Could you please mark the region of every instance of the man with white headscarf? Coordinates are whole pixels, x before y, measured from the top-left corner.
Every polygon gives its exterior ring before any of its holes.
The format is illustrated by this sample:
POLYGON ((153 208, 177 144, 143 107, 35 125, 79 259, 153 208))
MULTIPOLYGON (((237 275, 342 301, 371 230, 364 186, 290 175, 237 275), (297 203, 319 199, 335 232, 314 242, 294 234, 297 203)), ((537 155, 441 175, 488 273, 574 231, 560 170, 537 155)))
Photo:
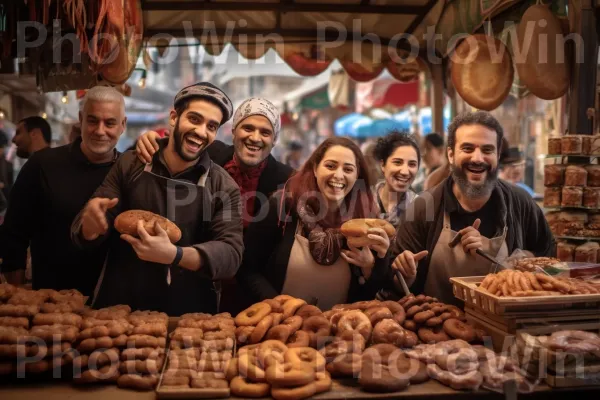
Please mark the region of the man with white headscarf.
MULTIPOLYGON (((229 146, 222 142, 215 140, 206 150, 214 163, 224 168, 237 183, 241 191, 242 215, 245 229, 253 219, 264 218, 268 210, 260 211, 264 205, 268 206, 268 200, 269 196, 283 186, 293 171, 291 167, 277 161, 271 154, 280 132, 281 122, 280 115, 275 106, 269 101, 261 98, 251 98, 244 101, 235 111, 233 119, 233 145, 229 146)), ((240 295, 241 291, 237 289, 237 285, 234 280, 223 282, 222 288, 221 311, 229 312, 234 315, 248 306, 250 300, 240 295)), ((157 140, 160 136, 155 132, 149 131, 141 135, 137 143, 136 150, 141 161, 149 162, 158 146, 157 140)))

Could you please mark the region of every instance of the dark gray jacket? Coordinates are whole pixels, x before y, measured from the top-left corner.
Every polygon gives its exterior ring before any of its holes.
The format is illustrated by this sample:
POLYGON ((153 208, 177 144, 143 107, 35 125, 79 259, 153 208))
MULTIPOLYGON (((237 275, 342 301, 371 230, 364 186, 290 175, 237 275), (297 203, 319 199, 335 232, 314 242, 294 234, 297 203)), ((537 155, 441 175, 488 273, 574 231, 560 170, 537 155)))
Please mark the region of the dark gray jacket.
MULTIPOLYGON (((81 247, 94 246, 108 239, 111 242, 103 279, 111 290, 104 289, 105 282, 97 296, 98 303, 94 306, 102 307, 117 304, 129 304, 134 308, 167 311, 164 305, 170 302, 169 314, 180 315, 187 312, 215 312, 217 301, 211 282, 234 277, 241 263, 243 251, 243 230, 241 218, 240 191, 237 185, 224 169, 213 163, 205 152, 196 165, 172 177, 164 162, 161 149, 154 157, 152 171, 154 175, 194 184, 202 177, 206 177, 203 192, 207 194, 193 200, 196 210, 201 209, 199 217, 193 217, 185 212, 177 214, 189 227, 187 232, 182 229, 183 237, 177 245, 194 247, 202 257, 202 267, 197 273, 180 268, 171 269, 182 276, 177 277, 186 293, 164 293, 174 290, 176 276, 171 286, 166 288, 164 266, 139 260, 129 245, 121 239, 119 233, 112 229, 105 235, 91 242, 84 239, 81 234, 81 211, 72 224, 72 240, 81 247), (179 298, 176 302, 164 297, 179 298)), ((129 209, 144 209, 167 217, 169 200, 165 188, 151 180, 140 183, 145 165, 139 161, 134 151, 123 154, 92 197, 119 198, 119 203, 107 212, 107 220, 111 228, 117 215, 129 209)))

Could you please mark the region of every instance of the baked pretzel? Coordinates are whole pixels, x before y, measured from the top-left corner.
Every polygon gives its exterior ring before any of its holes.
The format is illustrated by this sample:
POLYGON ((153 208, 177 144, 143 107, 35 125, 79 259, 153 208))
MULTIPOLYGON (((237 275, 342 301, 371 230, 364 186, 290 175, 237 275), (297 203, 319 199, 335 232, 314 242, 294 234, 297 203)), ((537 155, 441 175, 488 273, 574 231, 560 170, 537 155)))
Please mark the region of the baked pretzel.
POLYGON ((260 322, 264 318, 271 313, 271 307, 268 303, 261 302, 253 305, 247 309, 241 312, 236 316, 235 321, 236 326, 254 326, 260 322))
POLYGON ((0 304, 0 317, 4 316, 9 317, 23 317, 28 318, 33 316, 39 313, 40 309, 39 305, 24 305, 4 304, 0 304))
POLYGON ((260 382, 253 382, 241 376, 236 376, 231 380, 230 384, 230 388, 231 394, 238 397, 249 398, 261 398, 266 397, 270 394, 271 387, 268 383, 260 382))
POLYGON ((22 343, 29 339, 29 332, 27 329, 16 327, 10 327, 0 326, 0 343, 5 344, 15 344, 22 343))
POLYGON ((17 291, 17 287, 7 283, 1 283, 0 286, 0 302, 5 302, 9 300, 17 291))
POLYGON ((27 305, 40 306, 47 300, 49 295, 44 292, 38 292, 30 290, 22 289, 18 289, 10 298, 7 302, 7 304, 16 305, 27 305))
POLYGON ((114 320, 109 321, 105 321, 108 323, 105 325, 100 325, 82 330, 79 334, 79 340, 84 340, 90 338, 97 338, 107 336, 112 337, 116 337, 130 333, 132 328, 129 324, 114 320))
POLYGON ((158 382, 158 375, 141 375, 125 374, 127 375, 122 375, 117 379, 117 383, 118 387, 123 388, 129 388, 138 390, 143 391, 149 391, 154 390, 158 382))
POLYGON ((0 326, 11 327, 20 327, 25 329, 29 329, 29 321, 27 318, 23 317, 0 317, 0 326))
POLYGON ((82 323, 82 317, 76 314, 71 313, 67 314, 59 313, 50 313, 48 314, 38 314, 34 316, 33 321, 33 325, 71 325, 80 328, 82 323))
POLYGON ((30 331, 30 335, 33 337, 36 337, 44 341, 52 341, 58 339, 55 341, 75 342, 77 339, 80 330, 76 327, 71 325, 65 325, 55 324, 53 325, 47 325, 33 326, 30 331))
POLYGON ((95 369, 91 369, 84 371, 78 376, 73 376, 73 383, 85 385, 85 384, 104 383, 116 383, 120 376, 118 365, 107 365, 97 370, 95 369))
POLYGON ((121 361, 120 366, 120 372, 123 374, 152 374, 150 375, 160 374, 164 361, 164 356, 160 356, 156 359, 136 360, 121 361))
POLYGON ((152 347, 157 348, 164 348, 166 344, 166 338, 162 337, 159 338, 151 336, 145 335, 130 335, 125 345, 129 348, 135 347, 136 348, 152 347))
POLYGON ((132 334, 146 335, 158 337, 167 337, 167 325, 163 323, 157 322, 152 323, 148 323, 135 326, 132 331, 132 334))

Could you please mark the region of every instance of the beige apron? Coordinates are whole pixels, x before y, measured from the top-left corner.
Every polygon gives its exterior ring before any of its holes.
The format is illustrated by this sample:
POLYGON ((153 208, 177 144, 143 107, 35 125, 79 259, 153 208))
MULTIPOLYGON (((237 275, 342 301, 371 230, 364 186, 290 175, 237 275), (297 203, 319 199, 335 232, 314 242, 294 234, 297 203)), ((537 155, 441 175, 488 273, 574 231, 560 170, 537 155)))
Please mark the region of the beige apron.
MULTIPOLYGON (((444 213, 444 225, 436 245, 431 256, 424 292, 428 296, 438 297, 439 301, 449 304, 461 305, 461 301, 455 298, 450 281, 450 277, 477 276, 482 276, 494 271, 494 264, 478 255, 465 254, 460 242, 456 247, 452 248, 448 245, 458 233, 450 228, 450 219, 447 213, 444 213)), ((506 222, 502 235, 491 239, 482 236, 483 247, 480 249, 500 261, 508 257, 508 249, 505 241, 507 233, 506 222)))
POLYGON ((346 302, 352 276, 349 264, 340 256, 334 264, 327 266, 318 264, 313 258, 310 252, 308 239, 301 234, 302 230, 300 221, 297 226, 294 243, 291 251, 282 293, 302 299, 310 303, 316 300, 317 306, 323 310, 328 310, 336 304, 342 304, 346 302))

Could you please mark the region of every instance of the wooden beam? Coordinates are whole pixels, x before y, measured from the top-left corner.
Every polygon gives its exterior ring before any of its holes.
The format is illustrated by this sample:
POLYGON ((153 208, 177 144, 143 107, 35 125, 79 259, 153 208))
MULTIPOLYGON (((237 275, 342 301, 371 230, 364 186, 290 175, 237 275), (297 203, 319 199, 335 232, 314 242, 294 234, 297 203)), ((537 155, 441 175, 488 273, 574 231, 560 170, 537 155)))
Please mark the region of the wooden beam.
POLYGON ((424 10, 416 16, 412 22, 409 26, 405 31, 408 34, 412 34, 419 26, 423 21, 437 0, 429 0, 427 4, 423 6, 424 10))
MULTIPOLYGON (((254 38, 259 35, 266 37, 270 34, 279 34, 283 39, 284 43, 310 43, 318 41, 323 42, 332 42, 338 40, 339 32, 333 28, 321 32, 311 29, 246 29, 242 28, 236 29, 232 32, 222 28, 210 29, 210 35, 215 35, 220 38, 227 34, 231 36, 231 43, 237 43, 239 35, 246 35, 246 44, 255 44, 254 38), (299 38, 300 40, 289 41, 285 39, 287 37, 299 38)), ((182 29, 144 29, 144 38, 150 38, 155 35, 160 36, 172 36, 176 38, 188 38, 186 30, 182 29)), ((352 41, 353 37, 361 38, 363 34, 356 32, 347 32, 346 41, 352 41)), ((397 47, 402 50, 411 51, 411 47, 409 43, 399 43, 397 47)), ((202 29, 192 30, 193 37, 199 38, 202 37, 204 33, 202 29)), ((388 46, 391 39, 384 38, 380 38, 380 41, 383 46, 388 46)))
POLYGON ((596 4, 596 0, 585 0, 581 2, 580 21, 576 31, 582 38, 583 48, 578 50, 583 51, 584 59, 583 63, 573 63, 571 82, 571 86, 569 116, 569 134, 582 134, 589 135, 593 134, 593 119, 595 115, 596 85, 590 82, 596 82, 596 78, 598 63, 598 39, 596 15, 595 10, 596 4))
POLYGON ((427 12, 431 8, 430 4, 438 0, 431 0, 426 5, 420 6, 400 5, 396 6, 390 5, 351 4, 289 3, 285 2, 279 3, 245 2, 208 2, 196 1, 192 2, 186 1, 153 1, 147 0, 142 3, 143 11, 171 11, 175 10, 182 11, 196 10, 219 11, 251 11, 274 12, 299 12, 332 13, 373 14, 393 14, 420 15, 427 12))

